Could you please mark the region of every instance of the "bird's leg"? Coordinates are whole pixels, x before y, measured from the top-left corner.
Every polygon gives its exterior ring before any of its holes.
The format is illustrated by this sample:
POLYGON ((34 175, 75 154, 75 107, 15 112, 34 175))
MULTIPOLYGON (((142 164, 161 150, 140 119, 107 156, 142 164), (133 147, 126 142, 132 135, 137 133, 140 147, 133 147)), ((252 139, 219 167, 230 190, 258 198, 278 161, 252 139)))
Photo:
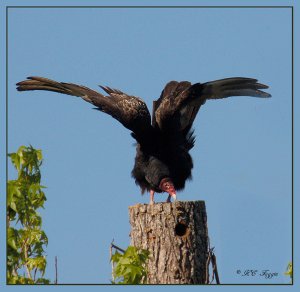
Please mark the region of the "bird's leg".
POLYGON ((155 191, 151 189, 150 192, 150 205, 154 204, 154 197, 155 191))

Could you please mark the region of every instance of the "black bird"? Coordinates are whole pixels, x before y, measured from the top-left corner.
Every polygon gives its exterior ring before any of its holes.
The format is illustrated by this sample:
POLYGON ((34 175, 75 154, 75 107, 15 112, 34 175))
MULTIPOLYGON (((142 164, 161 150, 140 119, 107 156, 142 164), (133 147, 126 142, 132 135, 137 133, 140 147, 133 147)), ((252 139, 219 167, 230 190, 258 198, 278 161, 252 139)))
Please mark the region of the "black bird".
POLYGON ((154 193, 168 192, 167 202, 171 202, 171 197, 176 201, 176 191, 181 190, 185 187, 186 180, 191 179, 191 171, 193 167, 193 161, 188 151, 194 147, 195 138, 193 134, 192 125, 201 106, 209 99, 220 99, 232 96, 250 96, 268 99, 271 95, 259 89, 268 89, 266 85, 258 83, 257 79, 238 77, 229 78, 203 83, 192 84, 187 81, 180 82, 174 81, 169 82, 162 91, 159 99, 153 102, 152 123, 149 111, 143 100, 137 97, 129 95, 119 90, 104 86, 100 86, 108 95, 104 95, 86 87, 70 83, 58 82, 43 77, 28 77, 27 80, 17 83, 17 91, 42 90, 52 91, 80 97, 95 106, 98 110, 108 114, 119 121, 123 126, 130 130, 133 138, 137 141, 135 163, 132 174, 136 184, 140 186, 142 194, 146 191, 150 191, 150 204, 154 203, 154 193))

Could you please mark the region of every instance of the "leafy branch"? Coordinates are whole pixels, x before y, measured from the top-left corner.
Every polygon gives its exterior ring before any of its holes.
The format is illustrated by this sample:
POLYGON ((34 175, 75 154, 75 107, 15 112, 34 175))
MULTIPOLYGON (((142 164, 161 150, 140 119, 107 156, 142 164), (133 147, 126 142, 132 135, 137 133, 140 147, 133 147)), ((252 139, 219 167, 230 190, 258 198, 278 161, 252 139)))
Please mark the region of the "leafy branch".
MULTIPOLYGON (((146 282, 147 271, 146 268, 146 263, 149 257, 149 251, 143 249, 139 249, 133 246, 129 246, 122 254, 117 251, 121 248, 116 249, 115 253, 111 256, 111 260, 113 264, 113 274, 114 280, 111 282, 114 284, 145 284, 146 282)), ((117 246, 112 246, 115 248, 117 246)))
POLYGON ((291 281, 293 280, 293 266, 292 262, 289 262, 287 268, 286 267, 286 272, 284 274, 290 277, 291 281))
POLYGON ((7 186, 7 284, 48 284, 50 280, 43 278, 47 264, 45 254, 44 248, 48 243, 48 239, 45 233, 41 228, 42 224, 42 219, 36 210, 39 208, 44 208, 44 204, 46 197, 43 191, 45 187, 40 184, 41 178, 40 167, 42 163, 42 151, 34 149, 32 146, 21 146, 16 153, 12 153, 8 154, 14 167, 16 168, 18 174, 17 179, 8 181, 7 186), (14 223, 14 227, 10 226, 14 223))

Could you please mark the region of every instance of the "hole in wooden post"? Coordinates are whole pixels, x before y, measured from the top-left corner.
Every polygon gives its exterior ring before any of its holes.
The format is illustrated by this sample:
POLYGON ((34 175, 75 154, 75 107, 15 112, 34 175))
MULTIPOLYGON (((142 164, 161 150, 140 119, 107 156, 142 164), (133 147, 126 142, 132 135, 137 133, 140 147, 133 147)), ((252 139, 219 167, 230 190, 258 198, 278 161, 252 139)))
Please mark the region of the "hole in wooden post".
POLYGON ((177 223, 175 227, 175 233, 177 236, 181 236, 181 237, 185 235, 186 235, 188 228, 186 224, 182 223, 177 223))

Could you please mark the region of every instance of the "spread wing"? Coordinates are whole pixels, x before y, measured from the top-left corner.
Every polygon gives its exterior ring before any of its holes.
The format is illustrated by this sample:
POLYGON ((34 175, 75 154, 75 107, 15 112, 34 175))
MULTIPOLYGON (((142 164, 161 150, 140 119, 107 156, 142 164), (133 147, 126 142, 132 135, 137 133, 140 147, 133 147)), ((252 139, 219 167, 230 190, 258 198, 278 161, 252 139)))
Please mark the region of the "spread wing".
POLYGON ((267 89, 268 86, 258 83, 257 79, 238 77, 234 77, 203 83, 204 84, 198 83, 191 85, 191 83, 186 81, 180 82, 172 81, 167 84, 158 100, 154 102, 153 111, 153 116, 152 125, 160 129, 165 132, 174 132, 183 131, 186 133, 190 130, 194 120, 201 106, 209 99, 220 99, 232 96, 250 96, 262 98, 272 97, 271 95, 259 89, 267 89))
POLYGON ((17 83, 17 91, 43 90, 50 91, 81 97, 84 100, 94 105, 99 110, 110 115, 121 123, 125 127, 132 131, 137 135, 144 132, 151 127, 151 118, 146 104, 138 97, 128 95, 119 90, 108 88, 110 87, 100 86, 109 96, 105 96, 93 90, 86 87, 70 83, 58 82, 42 77, 28 77, 27 80, 17 83))

